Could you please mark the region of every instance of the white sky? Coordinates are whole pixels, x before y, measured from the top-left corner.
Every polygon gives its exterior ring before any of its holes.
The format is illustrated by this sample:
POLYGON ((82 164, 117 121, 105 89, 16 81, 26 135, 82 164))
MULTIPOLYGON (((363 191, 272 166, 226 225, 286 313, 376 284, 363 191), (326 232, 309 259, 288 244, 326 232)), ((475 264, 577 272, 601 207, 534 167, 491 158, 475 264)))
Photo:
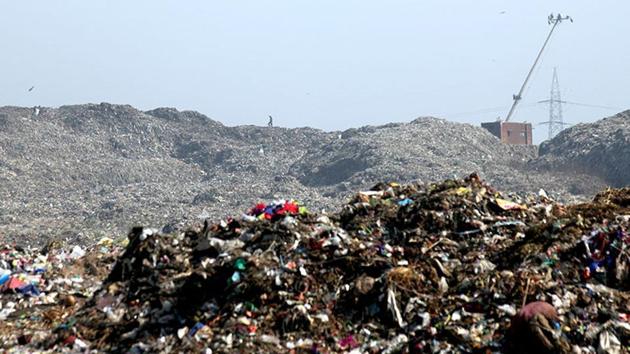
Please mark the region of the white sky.
MULTIPOLYGON (((0 11, 0 105, 53 106, 94 102, 127 103, 144 110, 165 106, 197 110, 228 125, 245 124, 264 125, 270 113, 278 126, 310 126, 328 130, 405 121, 428 115, 475 124, 505 115, 548 31, 547 17, 551 12, 571 15, 576 22, 560 24, 513 120, 540 123, 548 118, 547 107, 535 102, 548 99, 553 69, 557 66, 564 100, 629 109, 630 88, 629 1, 613 0, 448 1, 298 0, 165 1, 157 0, 135 1, 104 0, 48 1, 5 1, 0 11), (468 113, 488 108, 495 108, 483 113, 468 113)), ((564 106, 565 121, 573 123, 592 121, 618 112, 613 109, 564 106)), ((546 126, 535 126, 536 143, 546 138, 546 126)))

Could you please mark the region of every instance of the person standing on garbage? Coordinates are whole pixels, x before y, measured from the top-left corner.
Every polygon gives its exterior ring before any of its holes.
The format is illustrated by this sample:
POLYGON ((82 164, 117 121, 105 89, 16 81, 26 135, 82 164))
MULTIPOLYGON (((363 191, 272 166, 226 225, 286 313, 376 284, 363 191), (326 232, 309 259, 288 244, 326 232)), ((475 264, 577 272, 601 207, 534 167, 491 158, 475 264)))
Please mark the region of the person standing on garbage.
POLYGON ((508 335, 507 352, 515 354, 544 353, 570 353, 570 345, 561 337, 560 324, 560 320, 554 307, 547 302, 537 301, 526 305, 513 317, 508 335))
POLYGON ((273 119, 271 115, 269 115, 268 127, 273 127, 273 119))

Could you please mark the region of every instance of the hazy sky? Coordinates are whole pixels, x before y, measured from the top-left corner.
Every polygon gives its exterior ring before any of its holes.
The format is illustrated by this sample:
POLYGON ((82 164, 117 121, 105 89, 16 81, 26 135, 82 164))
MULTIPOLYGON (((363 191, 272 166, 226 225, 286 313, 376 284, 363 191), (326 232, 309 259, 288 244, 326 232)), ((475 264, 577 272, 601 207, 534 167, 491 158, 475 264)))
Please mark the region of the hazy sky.
MULTIPOLYGON (((127 103, 144 110, 164 106, 197 110, 225 124, 266 124, 268 114, 273 115, 277 126, 310 126, 330 130, 400 121, 428 115, 475 124, 505 115, 549 29, 546 18, 551 12, 571 15, 576 22, 560 24, 513 120, 538 123, 548 119, 547 107, 535 101, 548 99, 553 69, 557 66, 564 100, 630 109, 630 20, 630 2, 625 0, 433 1, 314 0, 148 1, 22 1, 5 1, 0 11, 0 105, 53 106, 93 102, 127 103)), ((586 122, 617 113, 611 109, 564 106, 565 122, 586 122)), ((546 126, 535 126, 536 142, 546 137, 546 126)))

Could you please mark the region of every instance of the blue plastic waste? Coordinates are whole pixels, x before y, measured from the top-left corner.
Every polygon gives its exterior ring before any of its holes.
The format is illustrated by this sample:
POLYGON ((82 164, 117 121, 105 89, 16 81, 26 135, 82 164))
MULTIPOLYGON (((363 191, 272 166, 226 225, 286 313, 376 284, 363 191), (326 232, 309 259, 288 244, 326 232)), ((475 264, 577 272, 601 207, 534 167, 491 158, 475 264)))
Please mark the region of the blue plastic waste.
POLYGON ((11 277, 10 274, 5 274, 1 276, 0 277, 0 285, 2 285, 7 282, 10 278, 11 277))
POLYGON ((407 198, 404 199, 399 201, 398 200, 398 205, 401 206, 406 206, 411 204, 414 202, 411 199, 407 198))
POLYGON ((18 291, 19 292, 25 295, 35 296, 39 296, 40 295, 40 291, 36 286, 32 284, 27 284, 29 285, 26 285, 17 289, 18 291))
POLYGON ((198 322, 189 330, 188 335, 190 337, 194 336, 196 333, 198 331, 205 326, 203 323, 198 322))

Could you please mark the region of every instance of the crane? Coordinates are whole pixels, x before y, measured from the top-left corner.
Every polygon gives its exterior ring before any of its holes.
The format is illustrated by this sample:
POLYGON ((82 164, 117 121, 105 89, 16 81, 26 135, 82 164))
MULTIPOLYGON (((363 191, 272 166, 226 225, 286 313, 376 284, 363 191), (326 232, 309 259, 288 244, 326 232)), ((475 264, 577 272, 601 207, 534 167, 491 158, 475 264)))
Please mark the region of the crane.
POLYGON ((521 87, 518 94, 513 95, 513 103, 507 116, 506 117, 505 122, 508 122, 514 112, 516 107, 521 99, 527 84, 547 45, 554 31, 558 25, 565 20, 569 20, 573 23, 573 19, 569 16, 563 16, 560 14, 556 15, 550 14, 548 17, 548 24, 553 25, 543 45, 538 54, 521 87))

